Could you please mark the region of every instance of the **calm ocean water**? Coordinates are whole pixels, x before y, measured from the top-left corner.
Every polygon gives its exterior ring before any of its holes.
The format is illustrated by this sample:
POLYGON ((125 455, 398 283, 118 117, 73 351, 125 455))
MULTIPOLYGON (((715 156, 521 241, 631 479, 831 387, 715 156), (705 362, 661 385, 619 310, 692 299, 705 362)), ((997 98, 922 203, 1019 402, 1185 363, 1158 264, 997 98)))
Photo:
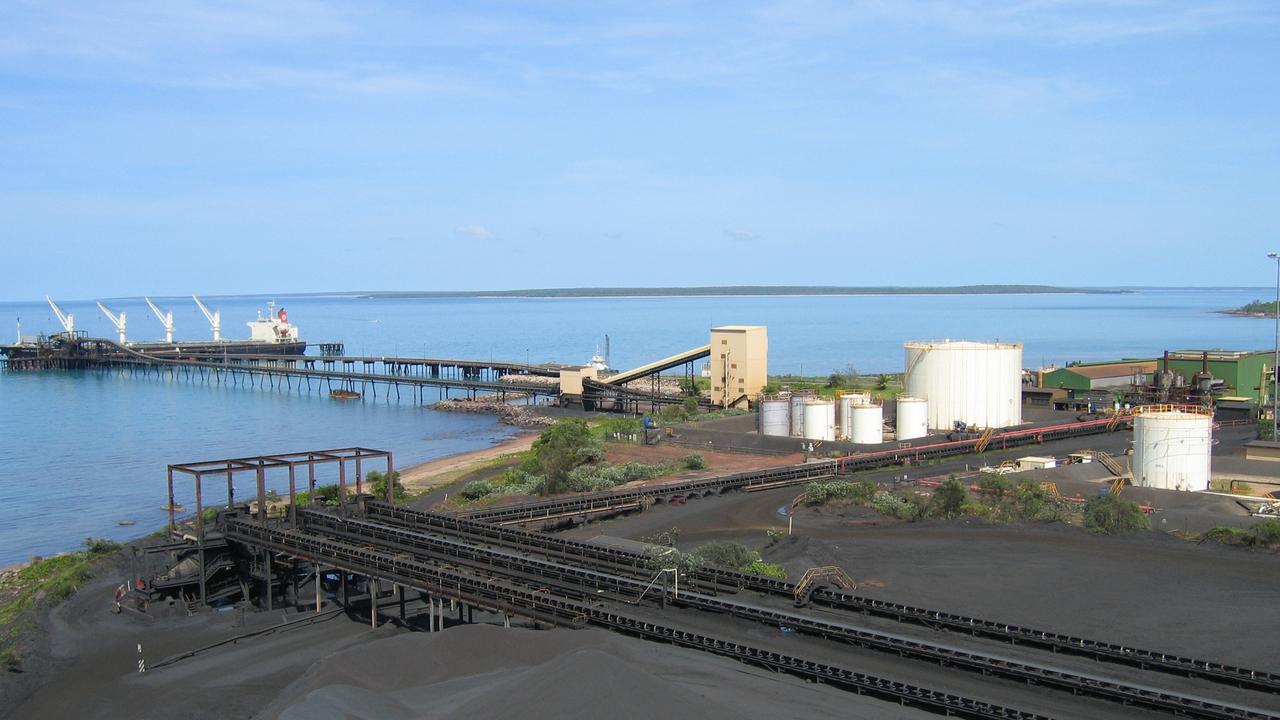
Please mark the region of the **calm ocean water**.
MULTIPOLYGON (((1224 316, 1213 311, 1272 296, 1273 288, 1146 290, 1123 295, 768 297, 579 299, 408 299, 292 298, 282 302, 307 341, 342 340, 350 354, 393 354, 585 363, 609 333, 614 367, 630 367, 706 342, 707 327, 723 324, 769 325, 770 371, 818 374, 852 365, 864 372, 901 371, 904 339, 1013 339, 1025 343, 1024 365, 1155 355, 1165 349, 1205 348, 1264 349, 1273 345, 1273 325, 1265 320, 1224 316)), ((164 524, 165 466, 170 463, 272 452, 355 445, 391 449, 401 465, 483 447, 511 433, 489 418, 438 413, 403 402, 338 402, 315 395, 86 373, 12 374, 0 376, 0 538, 0 565, 76 546, 86 536, 126 539, 164 524)), ((19 317, 26 334, 59 330, 55 317, 44 303, 0 303, 0 337, 11 336, 19 317)), ((266 299, 216 299, 226 337, 248 336, 245 326, 266 299)), ((156 299, 174 313, 179 339, 208 338, 208 326, 189 298, 156 299)), ((159 339, 161 328, 142 300, 106 303, 128 315, 132 339, 159 339)), ((115 332, 92 302, 65 302, 62 307, 76 316, 77 328, 106 338, 115 332)))

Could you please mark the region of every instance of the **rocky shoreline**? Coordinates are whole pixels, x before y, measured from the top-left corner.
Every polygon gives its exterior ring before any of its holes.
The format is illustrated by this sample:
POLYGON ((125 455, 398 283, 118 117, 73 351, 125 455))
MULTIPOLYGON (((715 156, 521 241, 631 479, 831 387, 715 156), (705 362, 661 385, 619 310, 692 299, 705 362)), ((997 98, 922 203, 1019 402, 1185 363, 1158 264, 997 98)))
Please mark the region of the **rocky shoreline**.
POLYGON ((528 428, 542 428, 554 424, 555 419, 541 414, 529 406, 511 405, 495 399, 487 398, 479 398, 475 400, 447 399, 431 405, 431 409, 450 412, 493 415, 499 417, 501 422, 517 427, 528 428))

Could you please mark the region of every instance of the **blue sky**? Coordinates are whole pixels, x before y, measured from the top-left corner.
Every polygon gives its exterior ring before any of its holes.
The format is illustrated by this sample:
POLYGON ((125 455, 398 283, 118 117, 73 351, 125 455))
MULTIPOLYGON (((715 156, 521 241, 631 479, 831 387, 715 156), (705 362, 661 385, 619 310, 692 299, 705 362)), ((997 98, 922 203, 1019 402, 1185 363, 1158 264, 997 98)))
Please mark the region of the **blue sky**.
POLYGON ((295 0, 264 2, 65 2, 0 0, 0 299, 376 289, 474 289, 589 285, 1054 283, 1059 284, 1270 285, 1275 273, 1264 257, 1280 240, 1280 5, 1250 1, 1024 0, 678 3, 330 3, 295 0))

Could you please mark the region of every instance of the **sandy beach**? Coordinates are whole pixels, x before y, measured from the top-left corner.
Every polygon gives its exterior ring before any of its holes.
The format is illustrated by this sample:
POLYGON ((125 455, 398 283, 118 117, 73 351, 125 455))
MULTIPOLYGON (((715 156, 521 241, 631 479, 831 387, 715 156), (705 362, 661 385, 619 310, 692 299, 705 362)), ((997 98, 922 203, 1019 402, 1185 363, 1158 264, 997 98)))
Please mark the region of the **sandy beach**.
POLYGON ((447 456, 408 467, 400 470, 402 484, 410 492, 420 492, 450 482, 474 464, 504 455, 528 450, 538 436, 538 432, 530 431, 521 433, 505 441, 480 450, 447 456))

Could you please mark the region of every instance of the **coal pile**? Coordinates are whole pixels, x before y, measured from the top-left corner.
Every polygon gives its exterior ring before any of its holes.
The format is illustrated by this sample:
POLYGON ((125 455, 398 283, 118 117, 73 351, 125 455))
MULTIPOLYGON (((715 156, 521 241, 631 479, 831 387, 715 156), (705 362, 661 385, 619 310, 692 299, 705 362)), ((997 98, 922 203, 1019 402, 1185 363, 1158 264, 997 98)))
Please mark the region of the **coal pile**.
POLYGON ((620 720, 659 718, 698 718, 702 720, 733 720, 756 717, 835 716, 851 718, 922 718, 925 714, 703 653, 614 635, 600 630, 563 630, 541 631, 466 624, 441 633, 402 634, 353 647, 319 661, 257 716, 260 720, 472 720, 479 718, 534 720, 542 718, 608 718, 620 720))

